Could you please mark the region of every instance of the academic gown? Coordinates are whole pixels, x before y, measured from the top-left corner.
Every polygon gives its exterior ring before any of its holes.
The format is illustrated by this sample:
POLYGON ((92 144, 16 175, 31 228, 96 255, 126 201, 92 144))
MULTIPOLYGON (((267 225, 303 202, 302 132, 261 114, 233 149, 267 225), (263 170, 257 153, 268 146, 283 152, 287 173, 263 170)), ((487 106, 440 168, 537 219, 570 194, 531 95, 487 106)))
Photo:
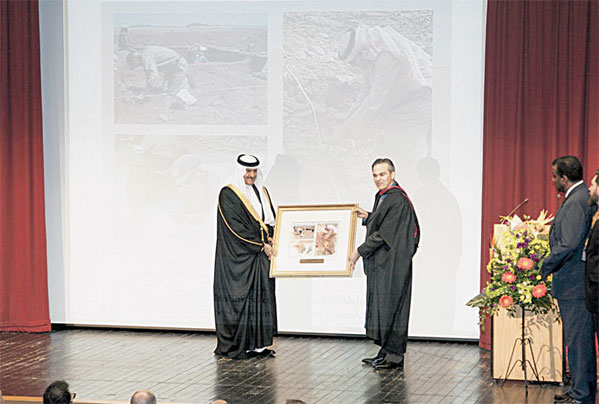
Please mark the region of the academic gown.
MULTIPOLYGON (((264 224, 243 193, 231 185, 222 189, 219 195, 219 203, 217 217, 217 238, 213 292, 217 341, 216 354, 232 358, 247 358, 246 351, 271 345, 277 329, 275 290, 275 280, 269 278, 269 270, 270 262, 263 250, 264 245, 272 234, 274 228, 264 224)), ((270 208, 274 212, 270 201, 262 201, 264 209, 270 208)))
POLYGON ((388 352, 396 354, 404 354, 406 350, 412 283, 412 258, 418 247, 420 232, 418 221, 412 205, 404 191, 397 186, 385 192, 386 196, 381 202, 378 192, 375 201, 375 207, 366 219, 367 233, 365 242, 357 248, 363 259, 365 272, 367 276, 367 286, 366 335, 388 352))

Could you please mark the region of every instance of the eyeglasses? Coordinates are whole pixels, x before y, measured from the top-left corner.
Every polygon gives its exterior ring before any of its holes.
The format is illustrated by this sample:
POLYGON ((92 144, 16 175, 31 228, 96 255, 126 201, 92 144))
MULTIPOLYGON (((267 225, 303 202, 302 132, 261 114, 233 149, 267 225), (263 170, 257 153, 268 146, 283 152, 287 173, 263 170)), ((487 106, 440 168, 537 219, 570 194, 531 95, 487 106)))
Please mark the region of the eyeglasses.
POLYGON ((73 402, 76 397, 76 393, 71 393, 71 402, 73 402))

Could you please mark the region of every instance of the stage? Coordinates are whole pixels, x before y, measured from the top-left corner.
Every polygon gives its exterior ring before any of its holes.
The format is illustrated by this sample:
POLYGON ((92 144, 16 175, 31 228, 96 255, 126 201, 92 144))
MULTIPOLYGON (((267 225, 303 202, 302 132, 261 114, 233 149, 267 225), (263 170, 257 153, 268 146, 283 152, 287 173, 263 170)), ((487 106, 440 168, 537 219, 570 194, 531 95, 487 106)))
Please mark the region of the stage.
POLYGON ((0 333, 0 388, 9 404, 31 401, 30 397, 41 397, 46 386, 54 380, 63 379, 69 383, 71 392, 77 393, 76 404, 85 404, 97 401, 128 401, 134 391, 147 388, 155 392, 159 402, 208 403, 218 398, 225 399, 230 403, 285 403, 285 399, 300 399, 308 403, 453 403, 457 404, 516 403, 552 403, 553 395, 562 388, 553 384, 545 386, 532 385, 526 402, 523 382, 508 382, 503 387, 492 380, 490 373, 490 353, 471 343, 410 341, 404 371, 377 371, 361 364, 361 358, 374 355, 378 349, 365 338, 350 338, 279 336, 275 340, 276 357, 267 359, 232 360, 216 358, 213 353, 216 341, 214 334, 207 333, 82 329, 67 329, 44 334, 0 333))

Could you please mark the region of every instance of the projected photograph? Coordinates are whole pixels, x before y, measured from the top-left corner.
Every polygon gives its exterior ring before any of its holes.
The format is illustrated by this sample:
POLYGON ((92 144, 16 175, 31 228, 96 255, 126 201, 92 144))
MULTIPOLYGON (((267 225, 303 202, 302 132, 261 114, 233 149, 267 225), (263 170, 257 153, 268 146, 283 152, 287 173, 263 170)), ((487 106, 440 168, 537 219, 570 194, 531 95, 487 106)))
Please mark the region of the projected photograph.
POLYGON ((267 16, 263 14, 115 14, 112 20, 113 52, 114 124, 146 124, 265 125, 267 121, 267 16))
POLYGON ((303 161, 306 169, 301 175, 306 180, 300 185, 303 198, 311 200, 349 200, 372 183, 368 170, 374 156, 388 156, 397 164, 397 172, 404 185, 419 178, 416 169, 417 162, 431 153, 433 22, 433 10, 405 10, 401 11, 343 12, 290 12, 284 14, 284 153, 291 158, 303 161), (351 172, 358 177, 351 181, 343 181, 337 172, 351 172), (356 166, 364 169, 356 172, 356 166))
POLYGON ((209 213, 214 211, 220 189, 231 181, 235 171, 235 162, 240 150, 266 154, 266 141, 265 137, 206 136, 137 135, 116 135, 115 140, 115 162, 117 172, 122 173, 120 183, 117 190, 120 210, 127 222, 143 223, 160 220, 183 224, 202 224, 209 213))

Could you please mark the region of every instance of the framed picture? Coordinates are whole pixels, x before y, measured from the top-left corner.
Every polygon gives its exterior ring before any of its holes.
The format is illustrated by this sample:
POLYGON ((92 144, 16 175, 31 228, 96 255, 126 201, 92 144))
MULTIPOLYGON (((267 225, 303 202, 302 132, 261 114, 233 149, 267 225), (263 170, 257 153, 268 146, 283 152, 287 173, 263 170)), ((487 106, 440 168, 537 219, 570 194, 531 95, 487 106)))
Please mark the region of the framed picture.
POLYGON ((310 205, 278 206, 277 213, 274 240, 276 255, 271 259, 270 277, 302 277, 325 276, 352 276, 351 266, 348 261, 350 255, 355 246, 356 221, 355 204, 340 204, 338 205, 310 205))

